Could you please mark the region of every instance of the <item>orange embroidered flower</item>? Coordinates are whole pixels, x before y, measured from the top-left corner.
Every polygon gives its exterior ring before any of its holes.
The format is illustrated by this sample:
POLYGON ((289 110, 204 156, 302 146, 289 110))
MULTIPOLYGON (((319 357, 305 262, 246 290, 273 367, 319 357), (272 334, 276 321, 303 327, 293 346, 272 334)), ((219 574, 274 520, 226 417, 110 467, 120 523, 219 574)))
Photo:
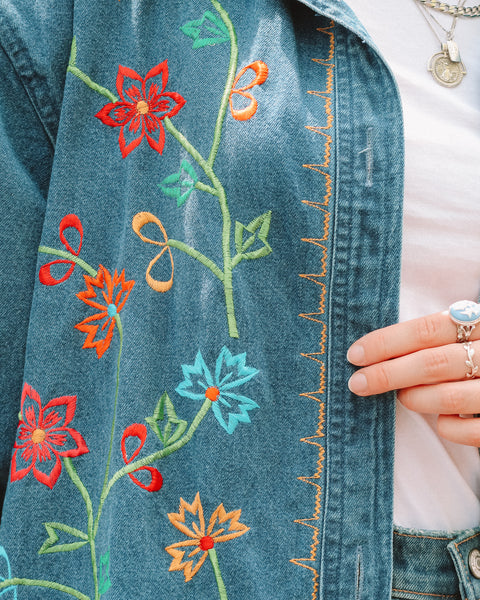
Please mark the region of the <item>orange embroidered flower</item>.
POLYGON ((189 539, 174 543, 165 549, 173 558, 168 571, 184 571, 185 581, 190 581, 198 571, 205 561, 209 551, 213 549, 216 544, 230 540, 240 536, 248 531, 249 527, 239 522, 241 509, 227 513, 221 503, 210 517, 208 528, 205 527, 204 514, 199 494, 198 492, 191 506, 181 498, 180 502, 179 513, 169 513, 168 517, 172 524, 189 539), (187 561, 182 561, 187 551, 182 548, 192 548, 187 557, 187 561), (190 528, 186 522, 186 517, 190 522, 191 516, 195 517, 190 528))
POLYGON ((169 76, 167 59, 150 70, 143 78, 132 69, 119 65, 116 83, 117 91, 121 100, 104 106, 96 115, 104 124, 113 127, 120 127, 119 144, 123 159, 139 145, 144 137, 153 149, 162 154, 165 142, 165 133, 162 121, 165 117, 171 117, 177 114, 187 101, 178 93, 165 91, 169 76), (130 136, 130 141, 125 137, 130 136))
POLYGON ((124 269, 119 276, 116 269, 113 277, 106 268, 100 265, 96 276, 83 275, 88 289, 79 293, 76 297, 98 311, 74 326, 75 328, 88 334, 82 348, 95 348, 99 359, 110 346, 116 323, 116 315, 122 310, 132 288, 135 282, 131 280, 126 282, 124 269), (99 329, 105 335, 99 339, 95 339, 99 329))

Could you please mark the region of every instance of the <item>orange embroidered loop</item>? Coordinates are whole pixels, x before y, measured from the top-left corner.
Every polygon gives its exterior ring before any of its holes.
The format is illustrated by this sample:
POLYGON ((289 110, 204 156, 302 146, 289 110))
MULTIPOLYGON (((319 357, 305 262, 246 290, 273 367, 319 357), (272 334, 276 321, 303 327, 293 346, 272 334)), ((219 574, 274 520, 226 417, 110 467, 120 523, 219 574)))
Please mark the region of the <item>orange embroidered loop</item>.
POLYGON ((170 247, 167 245, 168 239, 166 231, 160 220, 154 214, 147 212, 139 212, 133 217, 132 224, 133 231, 145 242, 163 247, 161 251, 149 264, 146 273, 146 280, 149 286, 154 290, 158 292, 166 292, 171 289, 173 284, 174 270, 174 265, 173 256, 170 247), (160 281, 153 278, 150 273, 155 264, 162 256, 165 252, 169 253, 171 266, 171 277, 166 281, 160 281), (141 229, 148 223, 155 223, 159 228, 163 236, 163 241, 159 241, 148 238, 141 233, 141 229))
POLYGON ((268 67, 263 61, 258 60, 245 67, 239 72, 234 81, 229 100, 230 108, 233 118, 243 121, 251 118, 257 112, 258 103, 251 93, 247 91, 257 85, 261 85, 266 81, 269 72, 268 67), (233 94, 237 94, 250 100, 249 105, 242 109, 234 109, 232 101, 233 94), (250 69, 254 70, 255 75, 254 79, 247 85, 237 88, 236 87, 242 76, 250 69))

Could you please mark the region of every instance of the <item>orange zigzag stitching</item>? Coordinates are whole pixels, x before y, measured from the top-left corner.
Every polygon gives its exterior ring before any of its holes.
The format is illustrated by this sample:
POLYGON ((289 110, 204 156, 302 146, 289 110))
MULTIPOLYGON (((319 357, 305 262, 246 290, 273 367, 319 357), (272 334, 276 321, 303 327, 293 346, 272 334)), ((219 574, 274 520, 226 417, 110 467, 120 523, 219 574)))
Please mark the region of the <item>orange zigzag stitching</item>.
POLYGON ((327 247, 321 243, 328 240, 330 214, 321 206, 328 206, 332 191, 332 177, 326 170, 330 164, 332 136, 325 132, 333 126, 332 101, 330 95, 333 89, 333 62, 335 46, 334 25, 333 20, 329 27, 317 29, 321 33, 327 35, 330 39, 328 59, 311 59, 316 63, 327 68, 327 82, 325 92, 309 91, 308 93, 321 98, 325 101, 326 126, 306 126, 308 130, 325 138, 324 162, 320 164, 305 164, 301 166, 322 174, 325 178, 326 191, 323 202, 301 201, 306 205, 316 209, 322 210, 325 214, 323 237, 319 238, 302 238, 302 241, 316 245, 322 249, 321 274, 299 274, 302 278, 310 281, 320 286, 320 300, 317 312, 299 314, 301 317, 321 324, 322 328, 319 352, 309 353, 300 353, 303 357, 320 364, 320 383, 317 391, 300 393, 300 396, 314 400, 318 405, 317 426, 314 435, 302 437, 301 442, 318 447, 318 453, 315 472, 309 476, 298 476, 299 480, 315 488, 315 497, 313 513, 311 517, 299 518, 293 522, 309 528, 313 531, 310 547, 310 555, 304 558, 292 558, 290 562, 311 571, 313 588, 311 599, 316 600, 319 587, 319 573, 315 564, 317 560, 320 530, 318 522, 321 515, 321 507, 322 489, 319 483, 323 470, 325 450, 320 440, 323 436, 325 406, 321 396, 325 393, 326 380, 325 375, 325 364, 320 358, 325 352, 325 344, 327 333, 327 326, 320 318, 325 310, 326 285, 321 279, 327 275, 327 247))
POLYGON ((318 28, 317 31, 326 34, 330 39, 329 53, 327 59, 319 59, 315 58, 311 60, 320 65, 327 67, 327 74, 326 87, 325 91, 309 91, 306 93, 322 98, 325 102, 325 111, 327 119, 327 126, 306 126, 307 129, 325 137, 326 138, 325 147, 324 162, 319 164, 303 164, 302 166, 320 173, 325 177, 326 193, 324 197, 324 205, 328 205, 332 190, 332 180, 331 175, 323 170, 328 168, 330 162, 332 137, 324 132, 332 127, 333 121, 332 106, 332 99, 325 94, 331 94, 333 87, 333 77, 334 65, 332 62, 334 55, 335 40, 333 30, 334 26, 333 21, 330 26, 326 28, 318 28))

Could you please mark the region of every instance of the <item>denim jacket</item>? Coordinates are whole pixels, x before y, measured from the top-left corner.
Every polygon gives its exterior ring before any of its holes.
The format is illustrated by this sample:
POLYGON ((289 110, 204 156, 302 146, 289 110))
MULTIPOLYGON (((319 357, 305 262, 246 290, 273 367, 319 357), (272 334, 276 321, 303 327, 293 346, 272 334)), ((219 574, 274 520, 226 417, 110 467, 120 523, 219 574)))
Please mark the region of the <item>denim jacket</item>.
POLYGON ((254 600, 391 598, 394 396, 358 399, 349 394, 346 349, 358 337, 397 319, 402 203, 403 135, 400 103, 394 79, 359 22, 341 0, 168 0, 59 0, 52 2, 0 0, 0 198, 1 285, 0 458, 3 505, 0 532, 0 597, 24 599, 175 598, 254 600))

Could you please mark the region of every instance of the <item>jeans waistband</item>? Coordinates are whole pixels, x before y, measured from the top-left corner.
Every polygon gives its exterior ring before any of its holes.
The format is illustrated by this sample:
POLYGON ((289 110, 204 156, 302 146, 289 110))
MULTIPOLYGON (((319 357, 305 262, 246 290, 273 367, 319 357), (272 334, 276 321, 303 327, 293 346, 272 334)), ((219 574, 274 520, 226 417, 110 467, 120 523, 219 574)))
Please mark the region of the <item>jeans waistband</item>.
POLYGON ((396 528, 393 537, 393 575, 392 598, 407 600, 480 600, 480 528, 463 531, 447 532, 425 531, 396 528))

